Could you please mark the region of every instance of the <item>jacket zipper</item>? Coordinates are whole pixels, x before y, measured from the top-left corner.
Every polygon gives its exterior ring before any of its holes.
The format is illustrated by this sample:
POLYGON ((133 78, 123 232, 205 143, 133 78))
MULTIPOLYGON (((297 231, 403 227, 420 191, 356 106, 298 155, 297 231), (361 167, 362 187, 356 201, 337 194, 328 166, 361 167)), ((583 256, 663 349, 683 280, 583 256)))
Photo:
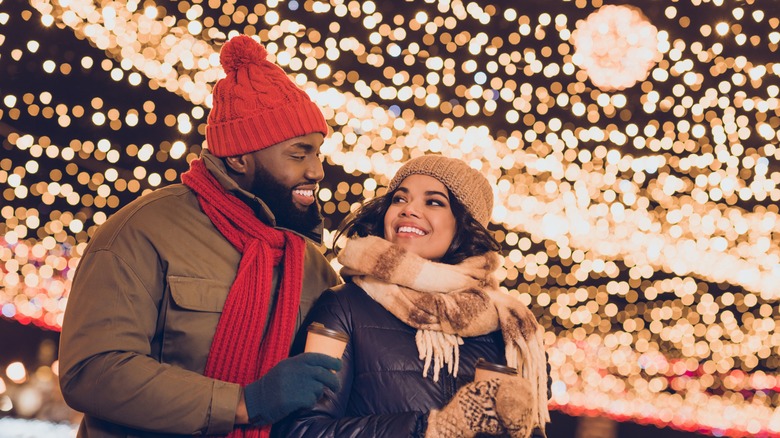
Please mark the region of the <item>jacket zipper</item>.
POLYGON ((455 378, 448 373, 446 369, 442 369, 440 376, 442 380, 442 384, 445 396, 445 404, 451 400, 454 396, 456 392, 456 382, 455 378))

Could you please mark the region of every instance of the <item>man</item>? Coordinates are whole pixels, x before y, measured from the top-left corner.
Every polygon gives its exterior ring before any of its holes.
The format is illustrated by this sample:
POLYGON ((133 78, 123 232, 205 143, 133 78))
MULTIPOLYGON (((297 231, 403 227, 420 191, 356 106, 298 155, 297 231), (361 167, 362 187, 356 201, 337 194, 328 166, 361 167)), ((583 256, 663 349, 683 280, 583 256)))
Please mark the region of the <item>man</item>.
POLYGON ((268 436, 271 424, 297 409, 312 406, 327 387, 335 391, 338 383, 332 371, 340 369, 341 361, 314 352, 286 358, 294 331, 320 292, 337 283, 337 275, 309 239, 321 241, 322 222, 315 196, 318 182, 324 177, 319 152, 328 128, 320 109, 276 65, 266 60, 266 48, 247 36, 237 36, 225 44, 219 56, 227 76, 216 84, 206 134, 208 148, 182 177, 183 184, 172 185, 137 199, 112 216, 92 238, 75 275, 63 326, 60 351, 61 387, 67 403, 85 414, 78 436, 91 437, 149 436, 154 433, 247 436, 268 436))

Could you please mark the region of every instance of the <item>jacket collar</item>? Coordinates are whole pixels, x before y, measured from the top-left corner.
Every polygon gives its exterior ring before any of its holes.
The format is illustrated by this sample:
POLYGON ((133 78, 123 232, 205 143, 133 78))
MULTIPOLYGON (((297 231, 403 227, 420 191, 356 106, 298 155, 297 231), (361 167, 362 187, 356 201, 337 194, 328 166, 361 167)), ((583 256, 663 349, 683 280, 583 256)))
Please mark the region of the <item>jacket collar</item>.
POLYGON ((263 200, 248 191, 242 189, 228 174, 224 162, 220 158, 215 156, 206 150, 202 150, 201 156, 207 169, 227 191, 231 192, 252 208, 258 218, 263 222, 268 225, 278 229, 284 229, 309 239, 320 245, 322 244, 322 240, 324 225, 322 221, 316 226, 306 232, 302 232, 277 226, 274 214, 263 200))

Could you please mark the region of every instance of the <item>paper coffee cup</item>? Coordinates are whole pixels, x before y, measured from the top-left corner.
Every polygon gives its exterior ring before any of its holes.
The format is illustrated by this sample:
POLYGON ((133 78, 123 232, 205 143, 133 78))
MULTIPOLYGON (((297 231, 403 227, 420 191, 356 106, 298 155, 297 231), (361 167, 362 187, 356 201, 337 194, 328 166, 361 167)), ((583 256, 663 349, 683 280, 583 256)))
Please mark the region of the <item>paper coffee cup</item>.
POLYGON ((304 352, 312 352, 325 354, 338 359, 342 357, 349 338, 347 334, 326 328, 323 324, 315 322, 309 325, 305 348, 304 352))
POLYGON ((517 377, 517 369, 502 365, 489 362, 481 358, 479 358, 476 364, 474 381, 480 381, 496 378, 517 377))

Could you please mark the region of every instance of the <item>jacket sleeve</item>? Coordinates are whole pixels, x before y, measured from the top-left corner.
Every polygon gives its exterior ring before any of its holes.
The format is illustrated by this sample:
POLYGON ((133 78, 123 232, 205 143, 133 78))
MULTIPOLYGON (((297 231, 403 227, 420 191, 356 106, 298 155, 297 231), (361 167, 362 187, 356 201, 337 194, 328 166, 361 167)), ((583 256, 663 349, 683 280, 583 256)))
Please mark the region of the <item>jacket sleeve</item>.
POLYGON ((272 437, 299 437, 313 438, 344 437, 354 438, 361 437, 414 437, 419 435, 419 427, 423 427, 426 415, 420 412, 405 412, 389 414, 352 417, 345 416, 352 388, 354 368, 353 358, 355 354, 353 342, 352 311, 347 301, 340 298, 338 293, 328 290, 319 298, 301 327, 296 337, 291 355, 303 352, 308 325, 312 322, 319 322, 332 329, 344 332, 350 336, 350 340, 345 350, 342 368, 337 374, 341 384, 339 391, 335 393, 327 389, 325 393, 312 409, 295 412, 273 427, 272 437))
POLYGON ((138 241, 136 251, 147 257, 146 265, 129 264, 107 249, 98 249, 87 253, 82 260, 71 290, 60 342, 60 384, 65 400, 74 409, 103 420, 141 430, 181 434, 225 434, 232 430, 240 394, 239 385, 209 378, 195 372, 160 363, 152 357, 151 343, 157 324, 160 289, 164 287, 163 271, 156 257, 143 253, 147 246, 138 241), (140 278, 134 269, 147 269, 154 274, 140 278))

